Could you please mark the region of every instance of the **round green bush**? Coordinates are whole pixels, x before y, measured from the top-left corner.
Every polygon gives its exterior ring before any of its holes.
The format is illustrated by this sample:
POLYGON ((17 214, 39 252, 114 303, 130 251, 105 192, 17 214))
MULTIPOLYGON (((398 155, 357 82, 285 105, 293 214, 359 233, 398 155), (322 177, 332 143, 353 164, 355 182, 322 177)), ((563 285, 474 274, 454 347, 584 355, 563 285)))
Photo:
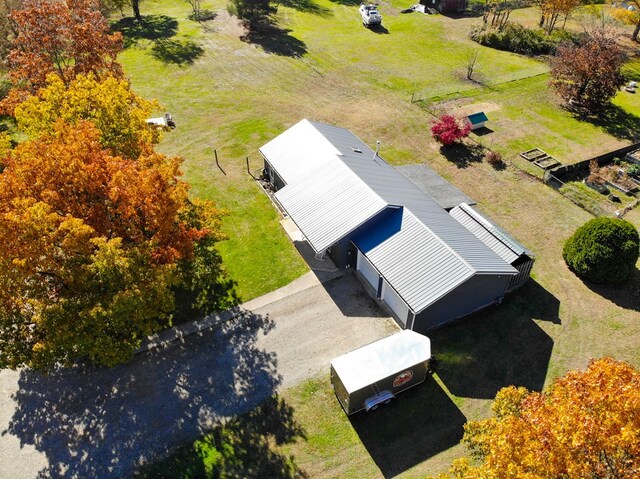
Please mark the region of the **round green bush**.
POLYGON ((621 219, 603 217, 591 220, 582 226, 565 242, 563 250, 563 258, 570 269, 579 276, 595 283, 606 284, 616 284, 625 281, 635 269, 640 250, 640 239, 637 229, 630 223, 621 219))

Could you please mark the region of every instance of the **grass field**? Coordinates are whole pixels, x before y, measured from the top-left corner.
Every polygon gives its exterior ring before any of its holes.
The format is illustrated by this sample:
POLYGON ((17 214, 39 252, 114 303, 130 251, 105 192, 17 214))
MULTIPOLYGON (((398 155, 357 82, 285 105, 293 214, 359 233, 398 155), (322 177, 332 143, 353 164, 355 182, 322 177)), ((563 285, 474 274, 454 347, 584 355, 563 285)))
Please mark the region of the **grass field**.
MULTIPOLYGON (((144 96, 158 98, 179 124, 177 129, 165 137, 160 150, 185 157, 184 172, 194 195, 211 199, 232 213, 224 224, 230 240, 221 245, 221 253, 244 301, 286 284, 307 268, 279 229, 275 212, 246 172, 245 158, 249 157, 252 170, 260 170, 259 146, 304 117, 348 127, 367 142, 382 141, 382 155, 391 163, 427 162, 446 170, 449 162, 426 134, 434 106, 456 112, 461 108, 486 110, 494 133, 477 139, 515 161, 519 152, 537 145, 567 163, 617 146, 628 137, 622 130, 578 120, 561 109, 546 87, 548 67, 542 62, 478 46, 465 37, 474 20, 399 13, 402 3, 381 4, 387 32, 379 34, 360 27, 356 6, 348 2, 288 0, 278 5, 279 28, 267 37, 247 36, 236 20, 226 14, 224 0, 204 3, 218 13, 216 19, 203 26, 187 19, 189 4, 150 0, 142 8, 150 26, 146 32, 132 30, 130 22, 120 20, 121 29, 129 35, 128 48, 120 57, 136 90, 144 96), (463 72, 472 52, 478 52, 478 78, 490 86, 485 87, 465 80, 463 72), (415 93, 427 98, 422 107, 408 101, 415 93), (217 151, 226 176, 216 168, 213 153, 217 151)), ((625 98, 618 102, 618 122, 628 125, 638 119, 630 112, 638 105, 625 98)))
MULTIPOLYGON (((426 163, 474 199, 482 210, 538 255, 531 282, 496 307, 433 334, 434 352, 441 358, 434 377, 373 419, 365 416, 347 420, 332 395, 326 377, 316 378, 282 394, 296 434, 291 441, 276 446, 270 430, 261 432, 261 449, 249 448, 257 439, 251 434, 238 436, 232 431, 242 431, 242 418, 228 434, 221 430, 198 450, 204 464, 222 464, 217 449, 228 451, 227 463, 238 464, 228 445, 251 452, 241 456, 249 468, 271 458, 292 476, 303 471, 310 477, 420 477, 443 470, 464 449, 457 444, 463 421, 487 416, 491 398, 500 387, 517 383, 537 390, 568 370, 585 367, 591 357, 610 355, 640 365, 640 272, 624 287, 600 288, 585 284, 568 271, 561 257, 562 242, 592 216, 534 178, 541 173, 516 156, 522 151, 538 146, 568 164, 626 144, 640 135, 640 97, 621 92, 604 119, 580 119, 562 109, 548 87, 548 67, 542 62, 477 46, 465 37, 474 20, 398 13, 408 5, 395 0, 381 5, 386 32, 376 33, 360 26, 356 2, 345 0, 285 0, 278 5, 279 28, 267 37, 246 37, 242 28, 226 12, 223 0, 207 1, 204 6, 217 11, 217 18, 203 26, 187 20, 188 3, 149 0, 142 5, 144 15, 154 15, 154 30, 136 36, 121 58, 136 90, 144 96, 158 98, 179 124, 160 144, 161 151, 185 157, 184 172, 194 195, 209 198, 231 212, 224 225, 230 239, 221 246, 223 258, 245 301, 285 284, 307 269, 279 226, 274 209, 245 170, 247 156, 254 171, 261 169, 258 147, 304 117, 347 127, 369 144, 382 140, 381 155, 393 164, 426 163), (503 154, 509 166, 498 172, 465 150, 443 151, 429 138, 428 129, 434 113, 486 110, 492 132, 472 139, 503 154), (479 84, 467 81, 463 73, 470 53, 479 52, 479 84), (215 148, 226 175, 216 168, 213 155, 215 148), (254 442, 244 447, 240 436, 254 442)), ((627 74, 640 76, 640 65, 637 59, 626 67, 627 74)), ((167 470, 184 471, 184 477, 193 477, 179 461, 167 470)), ((626 217, 640 227, 638 208, 626 217)), ((531 19, 533 12, 524 10, 514 16, 531 19)), ((190 458, 194 450, 188 445, 181 453, 190 458)))

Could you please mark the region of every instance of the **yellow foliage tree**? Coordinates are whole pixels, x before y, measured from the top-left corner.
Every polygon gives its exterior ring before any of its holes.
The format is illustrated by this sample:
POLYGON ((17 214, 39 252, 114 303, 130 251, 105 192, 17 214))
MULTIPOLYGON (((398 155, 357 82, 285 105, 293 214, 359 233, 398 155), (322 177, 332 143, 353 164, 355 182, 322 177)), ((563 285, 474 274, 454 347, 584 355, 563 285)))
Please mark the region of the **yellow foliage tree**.
POLYGON ((75 127, 58 120, 52 134, 21 143, 0 160, 4 168, 0 173, 0 341, 0 368, 27 366, 45 369, 57 364, 68 364, 79 358, 87 358, 99 364, 112 365, 128 359, 145 336, 169 323, 177 287, 197 297, 194 309, 207 312, 225 305, 228 297, 227 279, 214 246, 223 237, 219 229, 222 212, 209 205, 197 205, 188 200, 187 185, 179 179, 181 160, 152 153, 134 161, 111 155, 99 145, 99 133, 90 122, 79 122, 75 127), (199 253, 202 248, 212 248, 204 256, 199 253), (206 260, 206 264, 192 264, 195 259, 206 260))
POLYGON ((626 2, 627 8, 624 8, 616 6, 612 9, 612 16, 625 24, 634 25, 634 30, 632 34, 632 40, 638 41, 638 36, 640 32, 640 0, 629 0, 626 2), (632 9, 628 10, 630 6, 632 9))
POLYGON ((103 147, 109 149, 112 154, 131 159, 135 159, 150 152, 151 145, 159 141, 159 133, 156 128, 151 128, 145 121, 153 111, 161 108, 157 102, 144 99, 133 93, 127 80, 110 77, 100 80, 91 73, 87 75, 79 75, 66 86, 60 77, 52 74, 47 77, 47 86, 43 88, 16 107, 14 113, 18 127, 33 138, 52 133, 56 122, 61 119, 72 126, 83 120, 91 121, 100 132, 100 141, 103 147))
POLYGON ((574 371, 559 379, 541 393, 529 392, 524 388, 508 387, 498 393, 493 405, 493 417, 486 420, 469 422, 465 427, 464 441, 479 464, 474 466, 467 458, 455 461, 448 475, 439 475, 440 479, 451 477, 458 479, 523 479, 596 478, 637 479, 640 475, 640 373, 627 363, 608 358, 591 361, 587 370, 583 372, 574 371))

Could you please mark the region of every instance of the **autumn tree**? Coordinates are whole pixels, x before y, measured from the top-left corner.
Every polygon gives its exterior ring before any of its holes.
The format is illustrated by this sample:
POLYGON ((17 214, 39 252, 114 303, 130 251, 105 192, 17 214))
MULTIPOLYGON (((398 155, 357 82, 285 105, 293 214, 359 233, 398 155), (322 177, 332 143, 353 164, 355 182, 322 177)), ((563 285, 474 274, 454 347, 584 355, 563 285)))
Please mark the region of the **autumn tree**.
POLYGON ((485 4, 482 6, 483 22, 484 27, 492 29, 501 30, 507 25, 511 12, 515 9, 520 7, 522 3, 520 0, 486 0, 485 4))
POLYGON ((466 459, 455 461, 450 474, 438 476, 443 478, 452 476, 456 479, 526 479, 601 478, 636 479, 640 473, 640 373, 627 363, 608 358, 593 360, 585 372, 569 372, 541 393, 511 386, 498 392, 492 407, 494 417, 480 421, 471 421, 465 425, 464 440, 477 462, 474 466, 466 459))
POLYGON ((448 146, 458 142, 469 135, 472 126, 467 122, 457 119, 451 115, 442 115, 436 123, 431 127, 431 131, 433 138, 444 146, 448 146))
POLYGON ((605 26, 595 29, 577 44, 565 44, 558 47, 556 56, 552 60, 552 78, 551 85, 565 101, 571 104, 580 106, 594 112, 604 107, 615 95, 625 81, 621 73, 621 68, 626 58, 624 51, 617 43, 615 33, 609 28, 605 26))
POLYGON ((42 87, 46 86, 47 75, 55 72, 66 86, 79 74, 93 73, 100 77, 106 74, 122 78, 122 68, 116 60, 117 55, 122 49, 122 37, 120 33, 109 34, 109 25, 98 9, 93 0, 68 0, 64 1, 44 0, 31 0, 20 10, 15 11, 9 16, 15 27, 16 35, 12 42, 12 48, 7 58, 10 79, 14 88, 2 105, 5 111, 11 114, 15 106, 42 87))
POLYGON ((17 33, 15 25, 11 18, 12 12, 21 8, 23 0, 0 0, 0 62, 5 60, 11 48, 11 44, 17 33))
MULTIPOLYGON (((183 274, 205 271, 207 280, 224 284, 226 276, 219 262, 207 269, 197 264, 190 270, 183 265, 197 257, 199 245, 210 246, 222 238, 219 229, 221 212, 208 205, 198 205, 188 201, 186 184, 179 179, 180 160, 150 152, 133 161, 112 155, 100 146, 100 133, 90 122, 79 122, 74 126, 59 121, 49 135, 21 143, 0 161, 5 167, 0 176, 0 282, 0 367, 28 366, 45 369, 57 363, 67 364, 79 358, 87 358, 99 364, 111 365, 127 359, 145 336, 169 323, 173 309, 176 289, 192 290, 203 285, 183 274)), ((228 291, 216 291, 219 295, 217 306, 224 305, 228 291)))
POLYGON ((581 0, 539 0, 535 3, 540 11, 540 17, 539 26, 545 30, 549 35, 555 28, 557 23, 561 18, 563 21, 563 30, 569 16, 582 4, 581 0))
POLYGON ((110 76, 100 80, 91 72, 87 75, 79 75, 66 86, 58 75, 50 74, 45 87, 16 107, 14 114, 19 128, 31 137, 35 137, 53 132, 55 122, 60 118, 69 124, 75 124, 82 120, 90 120, 100 132, 100 140, 103 147, 109 149, 113 155, 119 155, 132 160, 150 150, 151 146, 159 140, 159 130, 150 127, 146 122, 152 111, 160 108, 157 102, 145 100, 133 92, 128 81, 110 76))
POLYGON ((629 0, 621 4, 612 1, 613 5, 611 13, 614 18, 625 24, 634 25, 634 28, 631 39, 638 42, 638 36, 640 32, 640 0, 629 0))

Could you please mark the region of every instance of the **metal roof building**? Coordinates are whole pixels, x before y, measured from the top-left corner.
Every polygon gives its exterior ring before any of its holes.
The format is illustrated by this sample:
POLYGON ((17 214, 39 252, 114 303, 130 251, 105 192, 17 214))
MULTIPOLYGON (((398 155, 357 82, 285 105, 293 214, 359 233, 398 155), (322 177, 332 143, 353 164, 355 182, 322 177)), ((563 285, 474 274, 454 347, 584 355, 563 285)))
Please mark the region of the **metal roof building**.
POLYGON ((449 214, 482 241, 507 262, 513 266, 519 271, 518 275, 512 278, 507 289, 508 292, 518 288, 524 284, 529 277, 535 258, 534 254, 515 240, 497 225, 467 204, 463 203, 450 211, 449 214))
POLYGON ((307 120, 303 120, 259 149, 265 159, 265 170, 277 190, 274 196, 318 254, 329 253, 338 266, 355 268, 376 297, 389 307, 402 327, 423 330, 501 300, 510 278, 519 272, 407 178, 387 163, 374 151, 348 130, 307 120), (453 292, 471 288, 465 299, 454 298, 453 292))

